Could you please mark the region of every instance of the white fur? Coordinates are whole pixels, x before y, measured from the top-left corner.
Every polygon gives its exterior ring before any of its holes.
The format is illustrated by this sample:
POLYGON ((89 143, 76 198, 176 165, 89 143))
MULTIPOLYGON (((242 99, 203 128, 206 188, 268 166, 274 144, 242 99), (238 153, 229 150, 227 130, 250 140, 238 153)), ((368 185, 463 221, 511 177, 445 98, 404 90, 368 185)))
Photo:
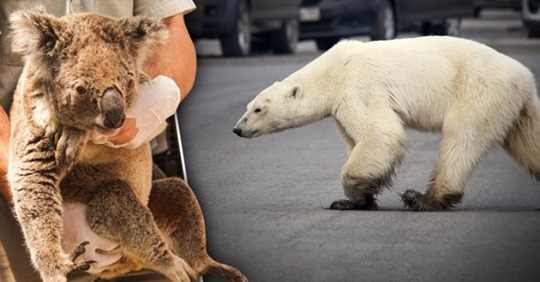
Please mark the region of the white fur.
MULTIPOLYGON (((250 138, 313 122, 331 115, 337 120, 338 128, 348 147, 351 154, 341 173, 346 195, 353 202, 362 203, 370 179, 380 179, 388 176, 403 156, 406 143, 405 127, 432 132, 443 132, 440 157, 434 175, 434 182, 427 195, 437 201, 449 194, 462 194, 466 182, 478 162, 494 144, 503 144, 509 137, 508 133, 523 116, 522 111, 527 104, 538 104, 533 74, 520 63, 484 45, 468 40, 449 37, 424 37, 419 38, 365 43, 353 41, 342 41, 303 68, 264 90, 247 106, 247 111, 235 126, 235 131, 241 130, 241 136, 250 138), (297 88, 298 95, 291 97, 293 87, 297 88), (258 113, 254 112, 257 108, 262 110, 258 113)), ((511 151, 515 158, 535 175, 540 175, 540 162, 511 151)), ((540 159, 540 140, 528 143, 529 148, 536 148, 535 158, 540 159)), ((530 115, 535 119, 539 110, 537 106, 529 106, 530 115)), ((529 138, 539 138, 529 131, 529 138)), ((540 121, 534 120, 534 128, 540 121)))
POLYGON ((52 120, 53 114, 48 102, 47 101, 45 96, 44 95, 35 99, 35 108, 33 109, 34 113, 33 115, 34 119, 34 122, 39 126, 43 128, 45 128, 50 124, 52 120))

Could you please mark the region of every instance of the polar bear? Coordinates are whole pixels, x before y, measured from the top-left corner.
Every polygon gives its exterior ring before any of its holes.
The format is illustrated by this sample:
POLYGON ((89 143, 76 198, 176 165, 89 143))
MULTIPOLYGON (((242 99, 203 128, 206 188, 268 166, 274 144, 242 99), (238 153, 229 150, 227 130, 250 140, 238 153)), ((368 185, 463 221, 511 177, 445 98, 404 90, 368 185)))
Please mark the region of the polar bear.
POLYGON ((407 144, 406 127, 428 132, 440 132, 442 136, 439 158, 430 186, 425 194, 409 189, 402 196, 405 205, 413 210, 426 211, 444 210, 452 207, 461 201, 467 180, 479 162, 493 145, 500 144, 523 167, 540 180, 540 105, 533 74, 519 62, 482 44, 466 39, 435 36, 364 43, 355 41, 342 41, 301 69, 264 90, 247 105, 247 111, 234 127, 233 132, 242 137, 251 138, 307 124, 331 116, 335 118, 339 132, 347 144, 349 157, 341 172, 341 179, 347 200, 339 200, 332 203, 330 209, 372 209, 377 207, 375 197, 384 186, 389 186, 396 167, 402 161, 407 144))

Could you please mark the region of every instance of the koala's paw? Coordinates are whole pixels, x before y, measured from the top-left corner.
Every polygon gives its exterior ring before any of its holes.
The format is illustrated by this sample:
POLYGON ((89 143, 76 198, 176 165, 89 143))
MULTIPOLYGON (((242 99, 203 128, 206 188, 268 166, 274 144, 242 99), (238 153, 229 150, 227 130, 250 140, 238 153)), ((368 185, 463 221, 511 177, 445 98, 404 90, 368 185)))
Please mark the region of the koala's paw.
POLYGON ((80 256, 86 252, 86 248, 85 247, 90 244, 89 243, 88 241, 83 241, 85 242, 82 242, 73 249, 70 255, 72 261, 76 261, 80 256))
POLYGON ((184 282, 199 282, 199 277, 192 268, 192 267, 188 265, 186 261, 178 257, 175 257, 174 267, 166 271, 170 273, 164 273, 171 281, 184 282))
POLYGON ((61 274, 53 275, 43 275, 42 273, 41 277, 43 282, 67 282, 67 278, 66 275, 61 274))
POLYGON ((77 271, 85 271, 89 270, 92 264, 97 262, 91 260, 89 261, 84 261, 80 262, 79 263, 78 258, 86 252, 86 248, 85 248, 89 243, 88 241, 84 241, 77 246, 73 249, 70 255, 72 265, 68 272, 69 273, 77 271))
POLYGON ((88 270, 93 262, 89 261, 78 263, 80 262, 75 262, 78 257, 85 252, 84 246, 88 244, 87 242, 83 242, 73 250, 71 254, 61 254, 45 256, 41 257, 36 266, 40 273, 41 277, 44 282, 67 282, 67 277, 71 272, 78 271, 83 271, 88 270), (51 261, 55 261, 57 263, 51 263, 51 261))

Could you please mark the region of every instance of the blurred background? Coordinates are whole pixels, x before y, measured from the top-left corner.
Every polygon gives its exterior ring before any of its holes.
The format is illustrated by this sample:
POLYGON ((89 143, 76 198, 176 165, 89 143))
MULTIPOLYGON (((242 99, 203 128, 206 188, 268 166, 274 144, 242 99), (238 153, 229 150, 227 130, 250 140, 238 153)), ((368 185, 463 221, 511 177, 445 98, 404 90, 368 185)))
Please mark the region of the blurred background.
MULTIPOLYGON (((489 10, 510 11, 514 19, 521 22, 520 33, 524 38, 538 38, 540 34, 540 21, 539 0, 440 0, 436 1, 424 0, 277 0, 273 1, 257 0, 195 0, 198 9, 187 16, 188 27, 193 39, 214 39, 220 50, 214 50, 208 54, 233 57, 264 53, 283 54, 294 54, 304 42, 315 42, 317 50, 327 50, 341 39, 358 36, 366 36, 368 40, 387 40, 410 33, 418 35, 444 35, 459 36, 464 28, 466 37, 469 29, 467 25, 471 20, 492 17, 489 10)), ((201 55, 209 53, 200 43, 201 55)))
MULTIPOLYGON (((243 113, 248 102, 262 90, 310 62, 341 39, 349 38, 366 42, 427 35, 448 35, 468 38, 485 44, 519 61, 529 68, 540 82, 539 0, 226 0, 197 0, 198 10, 188 16, 188 26, 194 36, 199 57, 196 85, 179 109, 188 176, 205 214, 209 251, 216 259, 236 266, 253 281, 540 281, 540 186, 500 148, 494 148, 480 164, 469 181, 463 202, 453 212, 415 213, 405 210, 398 194, 411 188, 423 191, 427 186, 438 157, 440 135, 408 131, 410 145, 404 161, 397 172, 392 189, 386 190, 378 197, 381 210, 342 212, 326 210, 332 201, 344 197, 340 181, 340 169, 347 159, 347 152, 331 118, 300 128, 250 140, 241 139, 232 133, 233 126, 243 113)), ((222 281, 208 277, 204 281, 222 281)))

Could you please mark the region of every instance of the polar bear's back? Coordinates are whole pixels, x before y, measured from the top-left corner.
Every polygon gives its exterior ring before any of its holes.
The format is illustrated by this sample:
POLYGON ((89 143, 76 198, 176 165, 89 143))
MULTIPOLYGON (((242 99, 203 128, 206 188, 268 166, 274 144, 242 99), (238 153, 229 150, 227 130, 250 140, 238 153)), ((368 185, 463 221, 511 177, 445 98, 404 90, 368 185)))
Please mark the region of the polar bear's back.
POLYGON ((481 99, 481 96, 489 95, 494 104, 512 104, 516 107, 521 107, 533 90, 534 78, 531 72, 517 61, 483 44, 465 39, 441 36, 390 40, 364 43, 356 41, 341 41, 321 57, 322 61, 331 62, 337 72, 346 74, 347 79, 339 78, 342 84, 359 89, 358 94, 363 101, 382 98, 391 102, 393 109, 402 114, 403 120, 411 126, 427 130, 438 130, 441 126, 448 110, 460 101, 481 99), (393 96, 389 100, 385 96, 393 96))

